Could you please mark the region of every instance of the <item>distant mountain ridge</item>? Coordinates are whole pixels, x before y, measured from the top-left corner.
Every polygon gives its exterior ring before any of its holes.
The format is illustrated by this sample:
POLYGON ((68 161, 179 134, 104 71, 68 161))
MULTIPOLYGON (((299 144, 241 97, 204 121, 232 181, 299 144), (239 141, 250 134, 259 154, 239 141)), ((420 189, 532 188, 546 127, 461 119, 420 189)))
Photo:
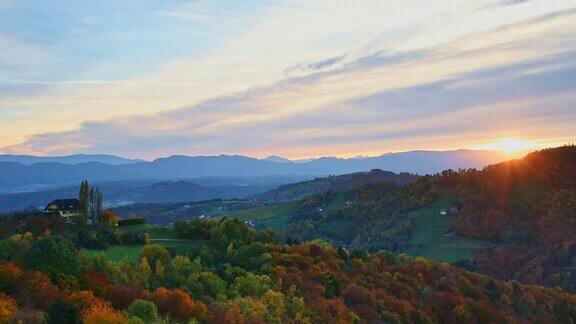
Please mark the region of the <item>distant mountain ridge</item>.
POLYGON ((0 162, 13 162, 25 165, 30 165, 39 163, 53 162, 67 164, 76 164, 92 162, 97 162, 115 165, 119 165, 140 162, 144 162, 144 160, 138 159, 129 159, 107 154, 79 154, 60 156, 46 156, 18 155, 4 154, 0 156, 0 162))
POLYGON ((293 162, 289 159, 278 156, 269 156, 263 159, 264 160, 273 162, 288 163, 293 162))
POLYGON ((375 157, 346 159, 330 157, 316 159, 306 162, 277 162, 236 155, 204 156, 189 156, 177 155, 159 159, 149 162, 137 162, 126 164, 113 164, 96 161, 74 164, 67 164, 60 162, 42 162, 29 165, 15 162, 0 162, 0 192, 6 193, 38 190, 73 184, 87 178, 90 182, 141 180, 145 179, 162 180, 192 179, 200 177, 251 177, 274 176, 307 176, 311 177, 346 174, 374 169, 380 169, 397 173, 406 172, 421 174, 436 173, 446 169, 477 168, 507 160, 507 156, 501 152, 491 151, 457 150, 453 151, 418 151, 390 153, 375 157))

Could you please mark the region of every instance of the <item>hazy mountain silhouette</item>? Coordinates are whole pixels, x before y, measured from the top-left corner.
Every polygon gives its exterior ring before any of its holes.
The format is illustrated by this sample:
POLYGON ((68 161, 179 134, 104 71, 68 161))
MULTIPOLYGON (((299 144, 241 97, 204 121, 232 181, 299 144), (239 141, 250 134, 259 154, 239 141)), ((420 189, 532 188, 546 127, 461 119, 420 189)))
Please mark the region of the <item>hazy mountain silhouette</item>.
POLYGON ((374 157, 344 159, 332 157, 324 157, 305 162, 299 161, 289 161, 277 162, 236 155, 204 156, 185 156, 179 155, 162 158, 149 162, 138 162, 126 164, 116 164, 93 161, 85 163, 67 164, 60 162, 42 162, 29 165, 13 162, 0 162, 0 193, 45 189, 77 183, 85 178, 93 182, 146 179, 163 180, 192 179, 202 177, 251 177, 274 176, 303 176, 308 177, 344 174, 375 169, 396 172, 407 172, 420 174, 435 173, 446 169, 477 168, 506 160, 508 156, 498 151, 453 150, 453 151, 416 151, 396 153, 389 153, 374 157))
POLYGON ((91 162, 97 162, 115 165, 128 164, 138 162, 142 162, 145 160, 137 159, 128 159, 112 155, 102 154, 78 154, 62 156, 51 156, 43 157, 27 155, 12 155, 9 154, 5 155, 0 155, 0 162, 14 162, 26 165, 31 165, 36 163, 49 162, 54 162, 68 164, 75 164, 91 162))

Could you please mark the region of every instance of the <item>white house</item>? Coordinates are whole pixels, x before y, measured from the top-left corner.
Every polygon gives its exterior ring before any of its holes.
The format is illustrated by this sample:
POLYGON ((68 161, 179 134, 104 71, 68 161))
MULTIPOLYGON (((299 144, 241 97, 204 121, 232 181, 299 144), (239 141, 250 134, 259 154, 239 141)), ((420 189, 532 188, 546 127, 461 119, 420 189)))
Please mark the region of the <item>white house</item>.
POLYGON ((79 199, 56 199, 47 205, 44 210, 46 212, 52 212, 57 213, 63 218, 67 221, 70 221, 79 214, 79 199))

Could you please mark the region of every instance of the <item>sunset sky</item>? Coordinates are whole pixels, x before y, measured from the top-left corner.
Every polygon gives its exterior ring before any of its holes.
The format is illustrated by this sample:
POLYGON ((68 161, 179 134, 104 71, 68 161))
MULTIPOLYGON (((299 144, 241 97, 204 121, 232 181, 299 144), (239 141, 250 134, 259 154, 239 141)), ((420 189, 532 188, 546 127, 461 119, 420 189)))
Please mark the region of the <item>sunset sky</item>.
POLYGON ((364 0, 358 1, 324 0, 265 1, 211 0, 186 1, 162 0, 71 1, 67 0, 0 0, 0 153, 47 155, 79 153, 104 153, 145 159, 175 154, 200 155, 239 154, 261 157, 273 154, 293 158, 369 155, 417 149, 442 150, 460 148, 521 150, 576 142, 576 1, 572 0, 364 0))

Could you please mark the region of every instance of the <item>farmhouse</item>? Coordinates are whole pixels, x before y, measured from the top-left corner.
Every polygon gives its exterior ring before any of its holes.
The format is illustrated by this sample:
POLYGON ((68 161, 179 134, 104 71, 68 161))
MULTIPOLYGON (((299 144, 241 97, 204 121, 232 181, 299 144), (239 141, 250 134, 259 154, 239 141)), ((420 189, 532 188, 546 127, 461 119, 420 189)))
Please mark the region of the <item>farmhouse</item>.
POLYGON ((57 213, 66 220, 70 221, 79 214, 79 199, 56 199, 47 205, 44 210, 46 212, 53 212, 57 213))

